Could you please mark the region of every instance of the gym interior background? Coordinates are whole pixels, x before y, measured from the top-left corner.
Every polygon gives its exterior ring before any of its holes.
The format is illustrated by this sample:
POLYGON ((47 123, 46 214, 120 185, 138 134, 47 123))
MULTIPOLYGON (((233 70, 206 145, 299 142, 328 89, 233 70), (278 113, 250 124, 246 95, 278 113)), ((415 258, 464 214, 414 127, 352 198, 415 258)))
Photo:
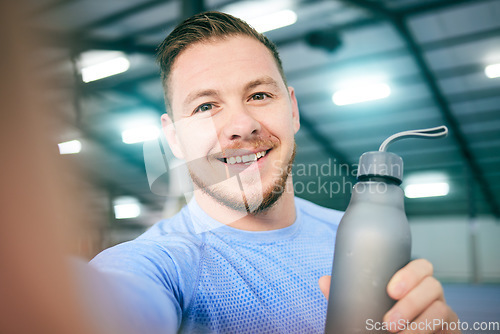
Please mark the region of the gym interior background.
POLYGON ((473 321, 500 319, 500 0, 279 0, 275 1, 193 0, 29 0, 30 24, 43 34, 46 47, 36 58, 38 68, 54 85, 43 94, 56 110, 50 115, 63 131, 54 134, 63 159, 74 166, 74 174, 64 175, 80 193, 85 194, 86 216, 91 232, 82 237, 78 247, 80 255, 90 258, 102 249, 137 236, 158 220, 171 216, 189 199, 190 187, 182 163, 173 158, 161 136, 160 116, 164 111, 163 93, 154 57, 157 46, 182 19, 203 10, 218 10, 233 14, 246 20, 276 43, 282 58, 289 85, 295 87, 300 108, 301 128, 296 138, 298 149, 293 173, 297 195, 324 206, 344 210, 348 203, 359 157, 363 152, 376 150, 385 138, 399 131, 445 125, 451 130, 447 138, 433 141, 407 140, 395 144, 389 149, 404 158, 405 205, 412 231, 414 257, 425 257, 434 264, 435 274, 445 285, 448 300, 463 319, 473 321))

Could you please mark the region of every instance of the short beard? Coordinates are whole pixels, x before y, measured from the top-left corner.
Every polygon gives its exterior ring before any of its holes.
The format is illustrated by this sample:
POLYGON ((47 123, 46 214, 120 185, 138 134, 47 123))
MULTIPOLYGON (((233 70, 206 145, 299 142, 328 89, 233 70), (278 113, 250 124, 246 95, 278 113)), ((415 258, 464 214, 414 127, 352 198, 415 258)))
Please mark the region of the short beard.
MULTIPOLYGON (((226 196, 215 186, 208 186, 189 169, 189 172, 194 184, 206 194, 215 199, 216 201, 225 206, 236 211, 243 212, 250 214, 256 214, 264 212, 270 209, 275 204, 285 191, 287 187, 287 182, 289 174, 291 173, 296 153, 296 145, 294 142, 293 152, 285 168, 283 168, 280 176, 268 191, 263 191, 262 201, 256 208, 250 206, 244 193, 242 193, 243 201, 233 199, 226 196)), ((240 189, 242 189, 241 182, 240 185, 240 189)), ((238 174, 238 181, 240 182, 238 174)))

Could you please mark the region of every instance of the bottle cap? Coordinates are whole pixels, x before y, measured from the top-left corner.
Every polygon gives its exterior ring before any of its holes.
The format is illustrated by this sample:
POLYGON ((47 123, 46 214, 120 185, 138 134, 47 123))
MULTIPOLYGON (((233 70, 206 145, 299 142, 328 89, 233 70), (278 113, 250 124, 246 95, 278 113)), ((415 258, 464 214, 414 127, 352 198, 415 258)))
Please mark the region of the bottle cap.
POLYGON ((401 157, 391 152, 377 151, 363 153, 360 158, 357 176, 359 179, 363 177, 372 177, 376 176, 383 177, 387 177, 393 179, 396 183, 401 184, 403 177, 403 161, 401 157))
POLYGON ((402 158, 395 154, 387 151, 389 145, 396 141, 407 138, 429 138, 433 139, 447 136, 448 131, 447 127, 443 125, 443 126, 425 129, 412 130, 400 132, 393 135, 386 139, 381 145, 378 151, 365 152, 360 158, 357 177, 360 181, 372 177, 382 177, 391 179, 398 185, 402 183, 403 175, 403 162, 402 158))

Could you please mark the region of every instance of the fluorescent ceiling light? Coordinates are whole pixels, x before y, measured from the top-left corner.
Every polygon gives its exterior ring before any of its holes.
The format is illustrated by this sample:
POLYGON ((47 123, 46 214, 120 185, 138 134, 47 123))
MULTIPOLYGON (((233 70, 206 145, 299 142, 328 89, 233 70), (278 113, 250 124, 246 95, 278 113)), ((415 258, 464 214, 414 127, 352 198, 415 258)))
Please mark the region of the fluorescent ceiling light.
POLYGON ((73 140, 71 141, 63 142, 58 144, 60 154, 75 154, 80 152, 82 146, 80 141, 78 140, 73 140))
POLYGON ((127 71, 130 67, 130 63, 127 58, 123 57, 119 57, 98 64, 89 66, 81 69, 82 75, 82 80, 86 83, 94 81, 111 76, 127 71))
POLYGON ((373 84, 364 85, 358 86, 354 86, 350 88, 342 89, 336 92, 332 96, 332 100, 335 104, 339 106, 352 104, 375 100, 382 99, 388 97, 391 93, 391 89, 387 84, 383 83, 375 83, 373 84))
POLYGON ((275 0, 271 1, 265 0, 252 0, 250 1, 235 1, 223 7, 222 11, 243 19, 261 33, 293 24, 297 21, 297 14, 293 11, 289 9, 296 3, 292 0, 275 0))
POLYGON ((446 196, 449 192, 449 184, 445 182, 438 182, 434 183, 412 184, 407 185, 404 190, 406 197, 411 198, 418 198, 431 197, 446 196))
POLYGON ((81 54, 78 61, 78 65, 84 82, 89 82, 97 80, 124 72, 128 70, 130 66, 130 63, 126 56, 123 52, 115 51, 102 51, 95 50, 91 51, 88 51, 81 54))
POLYGON ((125 219, 134 218, 139 216, 141 212, 140 205, 137 199, 131 197, 125 196, 117 198, 113 201, 115 218, 118 219, 125 219))
POLYGON ((485 73, 488 78, 496 78, 500 77, 500 63, 496 64, 488 65, 485 69, 485 73))
POLYGON ((277 12, 253 18, 247 20, 247 24, 248 23, 255 28, 258 32, 262 33, 280 28, 294 24, 297 20, 297 15, 294 11, 287 9, 277 12))
POLYGON ((429 197, 446 196, 449 192, 449 186, 448 177, 445 173, 437 171, 429 171, 425 172, 416 173, 412 174, 407 177, 404 182, 404 186, 405 196, 408 198, 416 198, 429 197))
POLYGON ((142 127, 135 128, 124 130, 122 133, 122 141, 127 144, 131 144, 146 141, 153 140, 159 137, 160 133, 159 129, 155 126, 144 126, 142 127))

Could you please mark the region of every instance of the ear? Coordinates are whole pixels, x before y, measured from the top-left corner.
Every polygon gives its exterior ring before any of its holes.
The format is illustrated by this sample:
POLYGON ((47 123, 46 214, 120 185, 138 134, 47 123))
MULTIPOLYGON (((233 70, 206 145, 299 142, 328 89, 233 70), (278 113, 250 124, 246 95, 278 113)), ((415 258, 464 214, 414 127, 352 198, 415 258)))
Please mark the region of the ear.
POLYGON ((300 128, 300 118, 298 104, 297 100, 295 95, 294 88, 289 86, 288 88, 289 92, 290 100, 291 100, 292 114, 293 121, 294 133, 298 133, 297 132, 300 128))
POLYGON ((165 135, 170 148, 175 157, 179 159, 183 159, 184 155, 180 144, 174 124, 171 119, 169 115, 166 113, 161 116, 162 128, 165 135))

